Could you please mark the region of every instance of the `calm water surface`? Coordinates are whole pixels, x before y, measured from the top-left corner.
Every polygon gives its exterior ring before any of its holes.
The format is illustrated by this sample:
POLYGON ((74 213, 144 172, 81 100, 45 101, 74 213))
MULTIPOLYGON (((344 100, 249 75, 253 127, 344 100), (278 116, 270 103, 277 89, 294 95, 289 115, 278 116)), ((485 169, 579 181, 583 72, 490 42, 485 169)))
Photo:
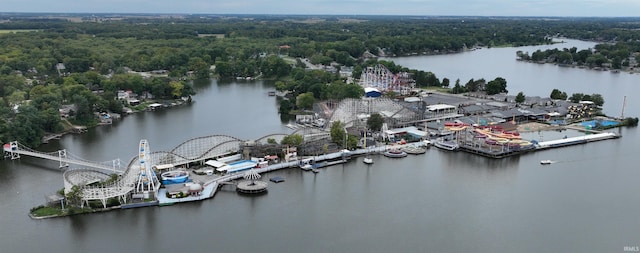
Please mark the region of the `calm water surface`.
MULTIPOLYGON (((423 155, 394 160, 379 156, 374 158, 375 164, 367 166, 357 158, 348 163, 323 169, 317 174, 291 169, 274 172, 262 177, 284 176, 287 182, 269 185, 269 191, 266 195, 246 197, 224 187, 213 199, 200 202, 43 220, 32 220, 26 215, 29 209, 44 202, 44 195, 63 188, 62 174, 55 170, 56 163, 29 158, 0 162, 0 192, 1 252, 349 252, 621 252, 624 246, 640 246, 640 194, 637 144, 640 139, 635 128, 621 130, 624 137, 620 139, 533 153, 500 160, 487 159, 466 154, 445 152, 433 148, 423 155), (556 164, 544 167, 538 163, 544 159, 558 160, 556 164)), ((252 140, 271 133, 288 132, 278 117, 275 98, 266 95, 274 86, 264 81, 224 83, 215 81, 196 84, 196 102, 189 106, 133 115, 112 126, 91 129, 87 134, 67 136, 39 149, 53 151, 61 148, 87 159, 98 161, 120 158, 125 162, 134 156, 139 139, 148 139, 152 150, 168 150, 190 138, 214 134, 225 134, 252 140)), ((606 113, 620 115, 622 97, 637 92, 638 75, 617 74, 518 62, 514 60, 517 49, 532 52, 541 47, 484 49, 457 55, 393 58, 400 65, 432 71, 439 77, 458 78, 464 83, 470 79, 504 77, 512 94, 522 90, 526 95, 548 96, 554 86, 570 94, 574 92, 604 94, 606 113)), ((640 116, 636 98, 629 97, 626 115, 640 116)), ((574 41, 572 45, 590 47, 589 43, 574 41)))

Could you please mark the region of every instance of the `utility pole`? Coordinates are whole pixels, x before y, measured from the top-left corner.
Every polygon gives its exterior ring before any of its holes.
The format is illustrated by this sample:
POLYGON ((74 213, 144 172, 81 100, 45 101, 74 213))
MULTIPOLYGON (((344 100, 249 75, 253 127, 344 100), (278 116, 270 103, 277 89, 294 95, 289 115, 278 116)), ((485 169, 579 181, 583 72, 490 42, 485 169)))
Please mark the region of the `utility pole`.
POLYGON ((344 148, 347 149, 347 138, 348 134, 346 126, 344 128, 345 133, 344 138, 344 148))

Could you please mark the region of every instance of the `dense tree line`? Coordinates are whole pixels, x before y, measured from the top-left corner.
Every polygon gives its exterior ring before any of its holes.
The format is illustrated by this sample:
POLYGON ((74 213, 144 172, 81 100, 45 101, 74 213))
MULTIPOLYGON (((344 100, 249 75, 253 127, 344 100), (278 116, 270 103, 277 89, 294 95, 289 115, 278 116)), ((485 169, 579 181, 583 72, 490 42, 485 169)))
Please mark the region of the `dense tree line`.
POLYGON ((498 77, 488 82, 483 78, 477 80, 471 79, 464 85, 461 85, 459 79, 455 82, 454 86, 451 90, 451 93, 456 94, 464 93, 469 92, 484 92, 488 95, 493 95, 501 93, 508 93, 507 86, 507 82, 503 77, 498 77))
POLYGON ((581 101, 591 101, 596 105, 600 107, 603 106, 604 102, 605 102, 603 96, 600 94, 591 94, 575 93, 573 94, 569 97, 566 92, 561 91, 557 89, 553 89, 550 95, 551 100, 552 99, 561 100, 568 100, 574 103, 577 103, 581 101))
POLYGON ((613 44, 598 44, 592 49, 585 49, 578 51, 576 47, 559 49, 538 50, 532 53, 517 51, 517 57, 522 60, 541 62, 547 62, 568 65, 574 65, 592 67, 608 67, 614 69, 624 69, 630 66, 631 59, 640 62, 640 41, 632 41, 628 42, 620 42, 613 44))
MULTIPOLYGON (((536 52, 535 59, 547 59, 554 53, 561 62, 581 62, 598 65, 607 62, 624 66, 626 56, 638 51, 637 19, 577 19, 573 18, 537 19, 458 17, 422 17, 364 16, 359 18, 331 16, 317 18, 276 16, 226 17, 202 15, 186 15, 180 18, 156 18, 140 15, 129 15, 125 18, 109 19, 109 15, 85 16, 73 14, 88 22, 70 22, 63 18, 43 18, 34 14, 14 14, 0 23, 0 30, 28 29, 33 31, 0 33, 0 141, 19 140, 29 145, 37 145, 44 133, 60 131, 61 125, 58 111, 62 105, 75 104, 76 108, 69 119, 73 124, 95 124, 94 112, 122 111, 122 104, 115 100, 116 90, 125 89, 140 94, 148 92, 159 98, 171 98, 192 94, 191 86, 181 80, 185 77, 208 78, 211 73, 223 78, 248 77, 279 78, 278 89, 291 91, 290 102, 285 102, 281 110, 308 108, 308 101, 362 96, 363 90, 358 85, 345 83, 337 74, 306 70, 300 58, 323 64, 335 62, 343 66, 353 66, 356 78, 367 67, 377 63, 363 59, 366 52, 378 56, 451 53, 474 47, 515 46, 550 43, 549 35, 620 43, 598 45, 593 52, 577 52, 571 49, 550 53, 536 52), (169 78, 144 78, 126 73, 129 69, 135 71, 167 71, 169 78)), ((409 70, 383 62, 395 73, 402 71, 410 72, 419 87, 449 85, 449 79, 439 80, 433 72, 409 70)), ((453 93, 467 90, 506 91, 506 81, 497 79, 486 83, 469 82, 463 86, 456 80, 453 93)))

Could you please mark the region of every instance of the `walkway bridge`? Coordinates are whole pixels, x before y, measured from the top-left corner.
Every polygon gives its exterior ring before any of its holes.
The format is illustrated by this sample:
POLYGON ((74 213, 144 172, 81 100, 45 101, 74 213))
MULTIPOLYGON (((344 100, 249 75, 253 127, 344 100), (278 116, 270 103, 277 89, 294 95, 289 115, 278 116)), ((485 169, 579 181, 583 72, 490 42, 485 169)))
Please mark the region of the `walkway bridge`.
POLYGON ((5 158, 18 159, 22 155, 36 157, 59 162, 59 168, 65 168, 69 166, 69 164, 74 164, 97 169, 107 173, 122 173, 122 167, 121 169, 120 159, 102 162, 89 161, 81 158, 68 152, 64 149, 53 152, 43 152, 34 150, 15 141, 8 144, 5 144, 3 148, 5 153, 5 158))

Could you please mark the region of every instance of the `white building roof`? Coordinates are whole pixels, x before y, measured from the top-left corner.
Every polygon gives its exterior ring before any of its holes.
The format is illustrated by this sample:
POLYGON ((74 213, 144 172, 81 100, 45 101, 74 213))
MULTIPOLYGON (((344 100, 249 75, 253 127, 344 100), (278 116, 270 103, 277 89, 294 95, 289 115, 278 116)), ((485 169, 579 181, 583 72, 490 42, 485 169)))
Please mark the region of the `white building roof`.
POLYGON ((365 87, 364 89, 365 93, 372 92, 381 92, 377 89, 372 87, 365 87))
POLYGON ((403 99, 405 100, 403 101, 411 103, 416 102, 420 102, 421 100, 420 98, 416 97, 407 97, 403 99))
POLYGON ((448 109, 456 109, 456 107, 451 105, 443 104, 437 104, 433 105, 430 105, 426 108, 431 111, 432 111, 448 109))
POLYGON ((155 168, 156 169, 160 171, 174 168, 174 165, 172 164, 159 164, 154 166, 155 168))
POLYGON ((210 161, 206 161, 205 164, 212 167, 217 168, 218 168, 222 167, 226 165, 226 163, 214 160, 208 160, 210 161))
POLYGON ((408 133, 414 135, 423 137, 427 135, 427 132, 419 130, 415 127, 413 126, 409 126, 411 127, 399 128, 395 129, 391 129, 384 131, 387 135, 393 134, 393 135, 401 133, 408 133))

